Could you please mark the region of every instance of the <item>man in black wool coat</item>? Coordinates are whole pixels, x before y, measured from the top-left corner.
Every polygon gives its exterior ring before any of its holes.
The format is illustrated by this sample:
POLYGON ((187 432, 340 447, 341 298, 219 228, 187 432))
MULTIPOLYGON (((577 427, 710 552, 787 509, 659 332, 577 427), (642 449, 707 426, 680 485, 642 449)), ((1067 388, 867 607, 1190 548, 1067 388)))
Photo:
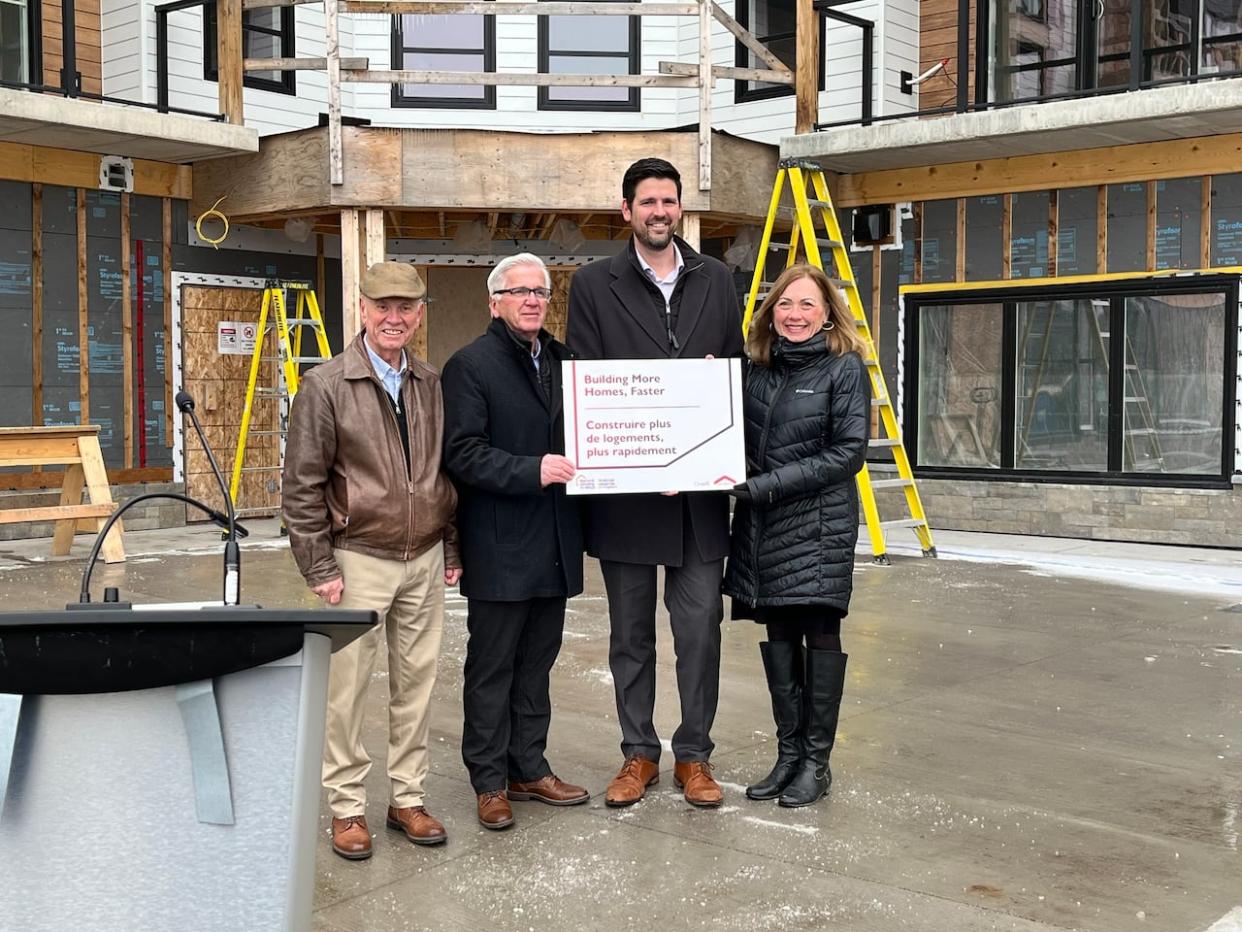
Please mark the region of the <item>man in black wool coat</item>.
MULTIPOLYGON (((637 802, 658 779, 661 745, 654 727, 656 567, 665 567, 665 595, 676 655, 682 721, 671 742, 675 760, 674 779, 691 805, 717 807, 724 797, 708 763, 714 746, 709 735, 718 701, 723 562, 729 550, 727 495, 717 492, 675 494, 603 495, 588 498, 585 505, 587 551, 599 559, 608 597, 611 628, 610 666, 614 681, 625 763, 606 791, 606 805, 623 806, 637 802)), ((681 178, 675 167, 663 159, 647 158, 632 164, 623 176, 621 213, 634 232, 623 250, 614 257, 597 260, 574 274, 569 299, 567 342, 577 356, 586 359, 724 358, 741 356, 743 347, 740 310, 731 274, 721 262, 698 253, 674 233, 681 216, 681 178)))
POLYGON ((525 253, 501 259, 487 280, 492 321, 484 334, 450 358, 441 374, 445 407, 444 462, 460 493, 457 513, 463 569, 461 590, 468 600, 468 644, 464 672, 464 722, 462 754, 478 799, 478 819, 485 828, 499 830, 514 824, 510 800, 534 800, 561 807, 588 802, 588 791, 558 779, 544 756, 551 714, 549 675, 561 645, 567 598, 582 592, 582 535, 577 502, 565 495, 565 483, 574 476, 574 466, 563 454, 561 363, 570 353, 543 328, 551 293, 549 275, 541 258, 525 253))

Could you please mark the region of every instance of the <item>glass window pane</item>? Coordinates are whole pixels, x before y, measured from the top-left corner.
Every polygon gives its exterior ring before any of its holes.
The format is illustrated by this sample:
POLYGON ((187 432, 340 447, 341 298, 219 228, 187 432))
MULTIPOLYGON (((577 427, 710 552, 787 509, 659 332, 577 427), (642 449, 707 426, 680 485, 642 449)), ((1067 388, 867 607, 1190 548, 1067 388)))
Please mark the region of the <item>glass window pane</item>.
POLYGON ((924 466, 960 466, 998 468, 1000 464, 1000 431, 1002 304, 922 307, 919 311, 918 463, 924 466))
POLYGON ((1192 55, 1192 24, 1198 13, 1199 0, 1143 0, 1144 79, 1157 80, 1182 77, 1189 74, 1192 55))
POLYGON ((762 41, 764 37, 786 33, 794 33, 796 29, 796 6, 793 0, 748 0, 748 30, 762 41))
POLYGON ((1242 4, 1237 0, 1204 0, 1201 32, 1202 38, 1202 55, 1200 65, 1200 73, 1228 73, 1242 70, 1242 4))
POLYGON ((956 270, 957 219, 957 200, 950 199, 923 202, 922 235, 921 241, 922 253, 922 282, 946 282, 955 280, 956 270))
MULTIPOLYGON (((282 57, 282 45, 280 37, 264 33, 248 31, 243 32, 245 50, 244 55, 249 58, 273 58, 282 57)), ((259 72, 246 72, 247 77, 270 81, 279 83, 282 79, 282 72, 276 71, 263 71, 259 72)))
POLYGON ((1097 42, 1098 63, 1097 68, 1097 86, 1110 87, 1130 84, 1131 17, 1131 0, 1099 0, 1097 24, 1098 35, 1097 42))
MULTIPOLYGON (((465 54, 406 52, 402 56, 402 70, 457 72, 483 72, 483 56, 479 54, 465 54)), ((402 84, 400 93, 406 97, 483 99, 487 88, 481 85, 435 84, 402 84)))
POLYGON ((484 45, 484 17, 453 14, 432 15, 414 14, 402 14, 401 19, 401 43, 406 48, 476 49, 482 49, 484 45))
POLYGON ((1108 464, 1108 339, 1109 301, 1082 299, 1078 300, 1024 302, 1017 304, 1015 468, 1028 469, 1104 471, 1108 464))
POLYGON ((1011 236, 1011 277, 1016 278, 1042 277, 1048 274, 1048 248, 1050 201, 1048 191, 1016 193, 1012 197, 1011 236))
POLYGON ((1201 179, 1196 177, 1157 182, 1156 269, 1181 268, 1199 268, 1202 264, 1200 259, 1202 188, 1201 179))
POLYGON ((1217 293, 1128 298, 1125 306, 1126 366, 1122 424, 1123 470, 1130 472, 1219 474, 1222 460, 1222 420, 1223 352, 1226 294, 1217 293))
POLYGON ((247 10, 243 12, 243 24, 257 26, 277 31, 281 29, 281 8, 276 7, 247 10))
POLYGON ((630 32, 630 17, 620 16, 548 16, 549 49, 552 53, 570 51, 627 52, 629 48, 630 32))
POLYGON ((995 46, 992 100, 1016 100, 1068 92, 1074 90, 1076 69, 1077 0, 1001 0, 994 33, 995 46))
MULTIPOLYGON (((604 57, 563 56, 549 55, 548 72, 554 74, 629 74, 629 57, 604 57)), ((549 101, 614 101, 623 103, 629 100, 630 89, 626 87, 585 87, 551 86, 547 88, 549 101)))
POLYGON ((1093 274, 1098 271, 1097 252, 1098 220, 1097 191, 1095 187, 1060 190, 1058 194, 1058 219, 1057 274, 1061 276, 1093 274))

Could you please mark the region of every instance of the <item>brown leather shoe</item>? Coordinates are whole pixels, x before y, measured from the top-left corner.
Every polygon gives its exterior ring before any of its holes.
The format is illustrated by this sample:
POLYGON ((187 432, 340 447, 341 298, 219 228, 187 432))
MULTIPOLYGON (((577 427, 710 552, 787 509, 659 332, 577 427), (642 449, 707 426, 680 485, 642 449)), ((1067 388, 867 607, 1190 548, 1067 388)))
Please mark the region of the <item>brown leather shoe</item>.
POLYGON ((502 830, 514 824, 513 814, 504 790, 499 790, 478 795, 478 821, 486 828, 492 830, 502 830))
POLYGON ((589 802, 590 793, 583 787, 564 782, 552 773, 538 780, 526 782, 508 781, 508 799, 520 801, 534 800, 555 806, 570 806, 589 802))
POLYGON ((656 762, 637 756, 632 756, 627 759, 618 773, 609 784, 606 791, 605 802, 608 807, 619 807, 631 805, 644 797, 646 788, 659 782, 659 768, 656 762))
POLYGON ((674 781, 677 788, 684 788, 684 797, 687 802, 695 806, 706 808, 718 807, 723 802, 723 791, 712 775, 712 765, 706 761, 677 762, 674 769, 674 781))
POLYGON ((371 836, 364 816, 355 816, 343 819, 333 818, 331 823, 332 829, 332 849, 337 855, 350 860, 365 860, 372 856, 372 845, 371 836))
POLYGON ((396 808, 389 806, 387 816, 387 824, 390 828, 402 831, 411 842, 418 845, 435 845, 443 843, 447 840, 447 834, 444 826, 421 806, 415 807, 396 808))

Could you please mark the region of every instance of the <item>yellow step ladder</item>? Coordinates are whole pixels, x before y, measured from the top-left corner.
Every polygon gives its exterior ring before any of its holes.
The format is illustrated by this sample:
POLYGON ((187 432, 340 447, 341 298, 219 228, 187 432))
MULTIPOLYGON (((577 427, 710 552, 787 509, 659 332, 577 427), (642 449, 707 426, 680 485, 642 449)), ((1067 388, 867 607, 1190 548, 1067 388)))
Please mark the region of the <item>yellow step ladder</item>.
POLYGON ((271 507, 244 508, 239 501, 242 473, 265 472, 274 473, 277 485, 282 471, 290 403, 297 394, 302 365, 320 363, 332 357, 315 293, 308 282, 269 280, 265 284, 255 344, 250 366, 243 413, 233 465, 229 492, 238 516, 265 514, 269 515, 278 509, 271 507), (279 456, 276 465, 245 466, 245 457, 248 440, 252 436, 274 435, 279 437, 279 456), (250 430, 256 400, 277 402, 280 406, 275 430, 250 430), (302 356, 302 334, 307 327, 313 331, 318 355, 302 356), (266 336, 274 330, 276 336, 276 355, 264 355, 266 336), (294 317, 288 315, 287 290, 296 293, 294 317), (268 382, 264 385, 258 384, 265 362, 268 366, 268 382))
POLYGON ((743 330, 748 331, 752 316, 771 286, 764 274, 770 252, 786 251, 785 268, 804 261, 825 271, 844 293, 860 333, 867 345, 866 365, 869 372, 873 407, 878 409, 885 436, 869 441, 869 448, 888 448, 894 457, 898 478, 873 480, 865 463, 857 477, 858 490, 876 564, 889 565, 885 535, 889 529, 910 528, 915 532, 925 556, 936 557, 936 550, 878 359, 878 354, 861 300, 823 170, 813 162, 790 159, 780 161, 743 319, 743 330), (881 521, 875 498, 876 489, 902 489, 910 518, 881 521), (783 204, 787 184, 794 219, 789 243, 774 242, 773 234, 778 216, 790 208, 783 204), (831 265, 825 268, 820 247, 831 252, 831 265))

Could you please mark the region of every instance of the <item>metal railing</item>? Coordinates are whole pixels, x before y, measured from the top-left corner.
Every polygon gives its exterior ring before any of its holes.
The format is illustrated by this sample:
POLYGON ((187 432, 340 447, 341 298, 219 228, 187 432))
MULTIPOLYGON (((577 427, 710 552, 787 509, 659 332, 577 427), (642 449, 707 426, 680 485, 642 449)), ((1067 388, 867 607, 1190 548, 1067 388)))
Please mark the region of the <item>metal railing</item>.
MULTIPOLYGON (((1226 70, 1205 70, 1203 59, 1208 48, 1242 47, 1242 32, 1204 36, 1202 26, 1203 7, 1184 24, 1185 36, 1166 45, 1148 44, 1144 26, 1158 14, 1144 7, 1151 0, 1128 0, 1128 9, 1119 10, 1121 17, 1128 17, 1128 48, 1101 52, 1105 13, 1101 0, 1069 0, 1075 12, 1072 55, 1021 63, 997 63, 993 53, 995 0, 957 0, 955 55, 945 67, 955 86, 950 101, 893 114, 875 115, 868 112, 874 77, 869 42, 865 41, 863 65, 860 75, 861 118, 814 124, 816 131, 902 119, 923 118, 1125 93, 1147 88, 1198 83, 1207 80, 1242 77, 1242 63, 1226 70), (1056 69, 1071 69, 1073 87, 1069 90, 1020 94, 996 90, 1002 79, 1018 75, 1032 75, 1042 89, 1045 74, 1056 69), (1160 62, 1171 58, 1181 64, 1178 73, 1161 74, 1160 62), (1107 79, 1121 75, 1125 78, 1114 83, 1107 79)), ((861 24, 832 8, 846 0, 817 0, 816 8, 837 21, 861 24)))

